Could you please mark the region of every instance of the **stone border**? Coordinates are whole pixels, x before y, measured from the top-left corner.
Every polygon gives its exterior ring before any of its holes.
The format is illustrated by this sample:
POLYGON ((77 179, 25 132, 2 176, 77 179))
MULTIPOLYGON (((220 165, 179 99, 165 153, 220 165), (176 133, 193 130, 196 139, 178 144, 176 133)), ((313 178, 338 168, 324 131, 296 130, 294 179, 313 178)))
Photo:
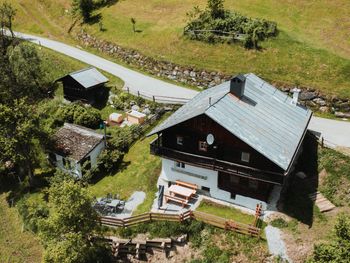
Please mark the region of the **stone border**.
MULTIPOLYGON (((187 85, 193 86, 202 89, 215 86, 225 81, 229 80, 232 77, 220 72, 203 70, 188 66, 183 66, 167 61, 161 60, 157 60, 151 57, 146 56, 135 50, 124 48, 116 44, 107 41, 101 40, 87 33, 83 29, 75 34, 76 39, 85 47, 92 47, 102 52, 118 59, 129 65, 131 65, 155 76, 170 80, 187 85)), ((340 98, 336 96, 325 96, 315 89, 304 87, 299 87, 301 91, 299 98, 302 104, 307 106, 314 110, 326 113, 333 113, 336 117, 343 118, 350 118, 350 103, 349 98, 340 98)), ((273 82, 272 84, 281 90, 290 94, 291 96, 294 86, 273 82)))

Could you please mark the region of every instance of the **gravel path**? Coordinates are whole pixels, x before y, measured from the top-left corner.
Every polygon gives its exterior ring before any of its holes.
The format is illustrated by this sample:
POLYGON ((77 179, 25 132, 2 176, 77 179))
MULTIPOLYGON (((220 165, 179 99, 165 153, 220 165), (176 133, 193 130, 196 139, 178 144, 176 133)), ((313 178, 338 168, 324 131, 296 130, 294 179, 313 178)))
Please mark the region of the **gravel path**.
POLYGON ((288 257, 286 249, 284 242, 281 237, 281 232, 279 229, 270 225, 265 228, 265 232, 267 240, 269 251, 272 255, 281 257, 283 259, 288 262, 292 262, 288 257))
POLYGON ((121 213, 116 216, 116 218, 118 218, 122 219, 131 216, 133 211, 137 208, 137 206, 143 203, 146 196, 147 195, 143 192, 141 191, 137 191, 133 193, 130 198, 126 201, 124 209, 121 213))

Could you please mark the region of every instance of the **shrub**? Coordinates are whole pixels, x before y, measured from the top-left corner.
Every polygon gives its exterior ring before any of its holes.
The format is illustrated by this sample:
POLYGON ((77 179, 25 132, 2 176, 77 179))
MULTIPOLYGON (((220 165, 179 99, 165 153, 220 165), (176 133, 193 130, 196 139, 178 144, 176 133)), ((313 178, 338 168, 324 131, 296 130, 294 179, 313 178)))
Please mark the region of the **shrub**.
POLYGON ((115 97, 112 102, 114 107, 117 109, 122 110, 124 109, 124 103, 119 97, 115 97))
POLYGON ((201 10, 196 6, 193 11, 188 14, 189 21, 185 28, 184 33, 192 39, 200 40, 209 43, 224 42, 233 43, 231 42, 241 41, 246 48, 258 48, 258 42, 277 35, 277 24, 274 22, 261 19, 253 19, 242 15, 236 12, 231 12, 223 8, 223 0, 208 0, 208 6, 205 10, 201 10))
POLYGON ((39 232, 40 220, 48 217, 49 211, 47 206, 45 202, 40 202, 40 203, 32 201, 27 198, 23 198, 17 203, 17 207, 18 211, 22 218, 24 225, 26 229, 35 233, 39 232))
POLYGON ((336 236, 334 240, 328 243, 324 243, 315 245, 313 255, 309 262, 348 262, 350 258, 350 218, 344 214, 341 214, 338 218, 336 224, 334 228, 335 232, 335 236, 336 236))
POLYGON ((84 126, 90 128, 94 129, 98 128, 101 122, 101 115, 98 110, 91 107, 86 107, 78 103, 71 103, 63 106, 56 112, 54 126, 61 126, 65 122, 72 123, 84 126))

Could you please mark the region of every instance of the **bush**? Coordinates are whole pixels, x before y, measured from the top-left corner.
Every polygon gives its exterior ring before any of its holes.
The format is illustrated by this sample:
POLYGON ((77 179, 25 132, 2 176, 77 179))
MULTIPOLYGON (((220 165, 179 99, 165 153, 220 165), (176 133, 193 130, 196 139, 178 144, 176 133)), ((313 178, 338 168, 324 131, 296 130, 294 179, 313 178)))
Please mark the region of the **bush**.
POLYGON ((188 13, 189 21, 185 28, 184 33, 192 39, 200 40, 209 43, 224 42, 233 43, 231 42, 241 41, 246 48, 258 48, 258 42, 277 35, 277 24, 274 22, 261 19, 253 19, 242 15, 236 12, 231 12, 223 9, 223 0, 208 0, 208 6, 205 10, 201 10, 197 7, 195 7, 193 12, 188 13))
POLYGON ((336 236, 334 240, 328 243, 316 244, 314 248, 313 257, 308 261, 313 262, 320 262, 324 263, 329 262, 349 262, 350 258, 350 219, 346 214, 341 214, 338 218, 337 222, 334 228, 335 232, 335 236, 336 236))
POLYGON ((48 217, 49 211, 47 206, 45 202, 40 202, 40 203, 32 201, 26 198, 23 198, 17 203, 17 207, 18 211, 22 218, 24 225, 26 229, 35 233, 39 232, 40 220, 48 217))
POLYGON ((98 110, 91 107, 86 107, 78 103, 71 103, 63 106, 56 112, 54 126, 61 126, 65 122, 72 123, 84 126, 90 128, 94 129, 98 128, 101 122, 101 115, 98 110))
POLYGON ((123 110, 124 108, 124 103, 119 97, 115 97, 112 102, 114 107, 115 107, 115 109, 123 110))

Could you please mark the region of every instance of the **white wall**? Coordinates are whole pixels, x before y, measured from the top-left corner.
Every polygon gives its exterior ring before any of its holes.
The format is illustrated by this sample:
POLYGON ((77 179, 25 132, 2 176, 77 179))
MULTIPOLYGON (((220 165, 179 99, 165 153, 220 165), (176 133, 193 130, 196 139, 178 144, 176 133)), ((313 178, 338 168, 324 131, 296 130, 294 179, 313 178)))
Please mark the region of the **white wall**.
MULTIPOLYGON (((80 178, 82 177, 82 169, 81 164, 76 161, 72 159, 70 159, 71 169, 66 169, 68 168, 63 165, 63 157, 55 153, 56 157, 56 166, 62 170, 63 170, 70 173, 74 176, 80 178)), ((99 156, 101 152, 105 149, 105 146, 104 141, 101 141, 89 154, 91 161, 91 167, 95 166, 97 163, 98 156, 99 156)), ((65 161, 68 161, 67 157, 65 161)))
POLYGON ((162 168, 160 178, 163 179, 159 181, 174 182, 178 180, 198 185, 201 190, 202 186, 210 188, 210 196, 214 198, 229 202, 235 204, 255 210, 257 204, 261 202, 265 210, 267 206, 266 202, 259 200, 239 195, 236 195, 235 199, 232 199, 230 193, 226 191, 222 190, 218 188, 218 172, 185 164, 185 168, 179 168, 175 166, 175 161, 170 160, 162 158, 162 168), (204 177, 205 178, 197 178, 199 177, 204 177), (197 177, 193 175, 195 175, 199 176, 197 177))

